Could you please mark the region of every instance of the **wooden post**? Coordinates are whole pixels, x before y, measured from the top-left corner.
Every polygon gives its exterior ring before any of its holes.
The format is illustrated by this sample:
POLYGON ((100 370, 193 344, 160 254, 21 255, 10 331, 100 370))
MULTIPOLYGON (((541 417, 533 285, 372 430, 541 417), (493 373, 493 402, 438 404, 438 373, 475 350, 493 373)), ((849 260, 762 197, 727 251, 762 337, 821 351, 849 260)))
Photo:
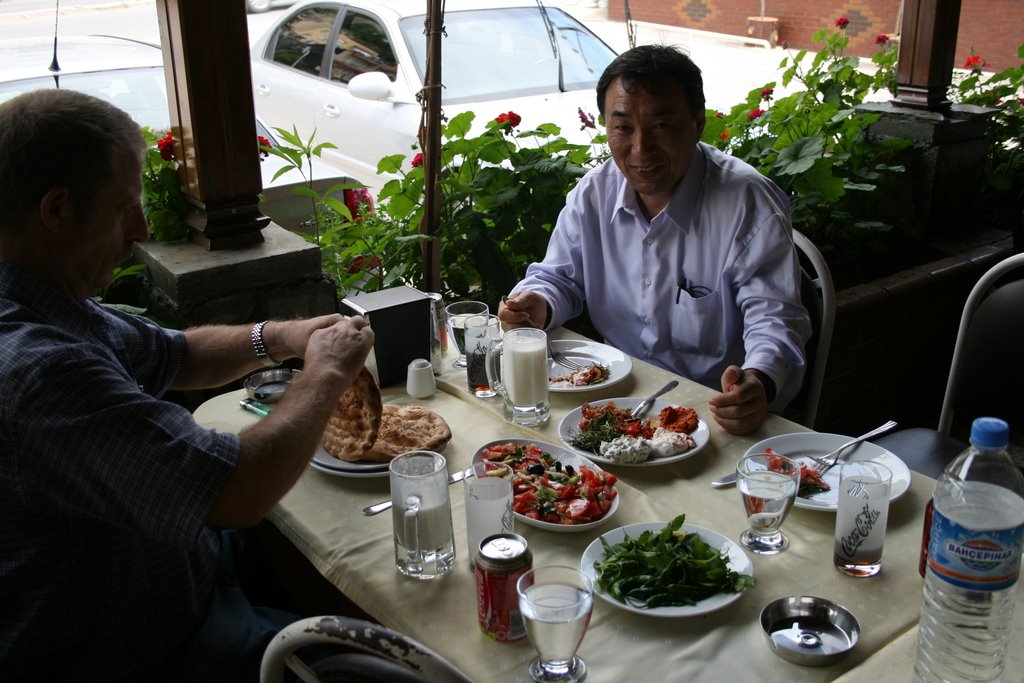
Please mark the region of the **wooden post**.
POLYGON ((961 0, 905 0, 903 7, 900 40, 900 48, 896 75, 898 95, 893 99, 896 104, 907 107, 939 112, 947 111, 951 104, 946 95, 952 79, 961 4, 961 0))
POLYGON ((424 156, 425 195, 424 212, 420 228, 420 233, 431 238, 423 243, 423 291, 440 292, 440 241, 438 234, 441 201, 439 179, 440 174, 441 114, 441 40, 443 28, 442 0, 428 0, 428 9, 426 30, 427 50, 427 64, 423 90, 425 121, 420 133, 420 140, 424 156))
POLYGON ((261 231, 270 221, 259 210, 259 195, 262 189, 252 94, 247 21, 244 0, 156 0, 167 83, 171 125, 181 142, 183 183, 190 207, 186 220, 191 229, 190 239, 209 250, 241 246, 264 241, 261 231))

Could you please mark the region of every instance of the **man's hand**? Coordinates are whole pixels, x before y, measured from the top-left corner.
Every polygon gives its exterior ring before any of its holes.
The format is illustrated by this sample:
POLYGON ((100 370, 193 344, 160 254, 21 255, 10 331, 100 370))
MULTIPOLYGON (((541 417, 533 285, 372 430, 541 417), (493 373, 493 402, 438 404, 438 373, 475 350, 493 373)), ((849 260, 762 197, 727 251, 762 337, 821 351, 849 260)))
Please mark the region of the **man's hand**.
MULTIPOLYGON (((374 334, 364 317, 358 316, 347 318, 337 316, 329 325, 319 327, 314 325, 309 330, 303 355, 306 366, 310 369, 331 368, 342 373, 346 379, 343 384, 346 388, 355 378, 364 364, 374 341, 374 334)), ((317 318, 307 322, 314 323, 325 318, 317 318)))
POLYGON ((539 293, 530 291, 521 291, 511 297, 504 297, 498 308, 498 316, 504 330, 525 327, 535 327, 539 329, 544 329, 547 323, 548 311, 548 304, 545 298, 539 293))
POLYGON ((762 424, 767 416, 767 401, 765 387, 756 370, 744 370, 736 366, 729 366, 722 375, 722 387, 723 393, 709 400, 709 405, 716 422, 729 433, 739 435, 750 433, 762 424))

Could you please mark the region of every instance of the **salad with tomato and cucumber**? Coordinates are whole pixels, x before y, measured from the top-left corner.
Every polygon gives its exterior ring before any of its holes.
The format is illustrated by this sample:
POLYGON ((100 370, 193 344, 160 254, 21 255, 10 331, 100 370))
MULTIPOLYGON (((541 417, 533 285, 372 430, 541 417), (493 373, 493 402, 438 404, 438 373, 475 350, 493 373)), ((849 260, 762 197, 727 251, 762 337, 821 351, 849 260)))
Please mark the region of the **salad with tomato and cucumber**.
POLYGON ((529 520, 569 526, 588 524, 603 520, 612 508, 617 496, 616 477, 590 464, 582 464, 579 458, 572 458, 576 465, 565 463, 549 451, 534 443, 507 442, 490 445, 483 449, 481 454, 484 461, 508 465, 513 470, 513 511, 529 520))

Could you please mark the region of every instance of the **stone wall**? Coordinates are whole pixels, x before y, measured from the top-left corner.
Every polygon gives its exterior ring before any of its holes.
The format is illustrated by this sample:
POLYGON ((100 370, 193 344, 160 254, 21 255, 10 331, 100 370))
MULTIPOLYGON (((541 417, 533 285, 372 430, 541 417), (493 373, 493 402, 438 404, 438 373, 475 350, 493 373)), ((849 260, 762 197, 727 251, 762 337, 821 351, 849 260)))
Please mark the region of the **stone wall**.
MULTIPOLYGON (((801 0, 765 0, 765 14, 779 19, 779 39, 795 48, 818 49, 811 39, 816 30, 833 28, 835 20, 843 16, 851 21, 845 32, 850 39, 849 53, 866 57, 876 53, 875 38, 880 34, 894 35, 899 32, 899 0, 826 0, 818 3, 801 0)), ((1024 2, 1020 0, 962 0, 955 64, 961 67, 973 49, 986 60, 989 69, 996 70, 1018 65, 1017 48, 1024 39, 1024 2)), ((749 17, 761 15, 761 0, 629 0, 630 13, 634 20, 735 35, 747 35, 749 17)), ((617 21, 625 20, 625 4, 619 0, 608 0, 608 18, 617 21)))

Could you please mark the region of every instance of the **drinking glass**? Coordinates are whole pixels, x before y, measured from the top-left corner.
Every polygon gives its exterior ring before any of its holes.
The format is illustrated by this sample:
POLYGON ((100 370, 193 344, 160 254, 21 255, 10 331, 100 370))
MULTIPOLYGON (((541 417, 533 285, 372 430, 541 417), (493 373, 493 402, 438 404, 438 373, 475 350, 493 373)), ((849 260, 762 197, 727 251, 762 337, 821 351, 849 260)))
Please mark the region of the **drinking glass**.
POLYGON ((532 680, 538 682, 575 682, 584 680, 587 670, 584 661, 575 654, 585 634, 593 608, 593 586, 591 580, 578 569, 564 566, 539 567, 527 572, 516 582, 520 607, 528 637, 540 655, 530 663, 528 671, 532 680))
POLYGON ((737 485, 750 528, 741 533, 740 540, 745 547, 757 554, 770 555, 784 551, 789 545, 789 541, 780 529, 795 501, 800 479, 800 465, 788 457, 772 454, 761 453, 745 457, 737 463, 737 485))
POLYGON ((501 334, 499 318, 495 315, 485 314, 468 317, 465 321, 465 332, 464 349, 467 362, 467 380, 469 391, 479 398, 489 398, 495 396, 496 392, 490 385, 486 370, 486 361, 487 353, 493 343, 500 339, 501 334))
POLYGON ((448 477, 445 457, 432 451, 412 451, 398 456, 389 463, 389 471, 393 516, 393 523, 396 567, 402 574, 421 579, 434 579, 450 572, 455 562, 454 535, 448 489, 448 477))
POLYGON ((872 460, 844 463, 840 472, 834 543, 833 565, 842 573, 856 577, 870 577, 879 573, 889 506, 892 472, 886 467, 872 460))
POLYGON ((506 332, 500 341, 493 343, 487 355, 487 373, 490 387, 502 395, 504 414, 507 420, 519 425, 534 426, 545 424, 550 416, 550 402, 548 372, 547 337, 544 331, 533 328, 516 328, 506 332))
POLYGON ((463 301, 450 304, 445 308, 448 332, 458 356, 453 363, 453 367, 465 368, 467 364, 465 352, 465 322, 469 317, 489 313, 489 309, 486 303, 475 301, 463 301))
POLYGON ((466 515, 468 548, 471 568, 475 567, 475 558, 481 542, 486 538, 496 534, 514 531, 512 471, 508 465, 497 463, 482 462, 473 464, 467 471, 464 480, 465 508, 466 515))

